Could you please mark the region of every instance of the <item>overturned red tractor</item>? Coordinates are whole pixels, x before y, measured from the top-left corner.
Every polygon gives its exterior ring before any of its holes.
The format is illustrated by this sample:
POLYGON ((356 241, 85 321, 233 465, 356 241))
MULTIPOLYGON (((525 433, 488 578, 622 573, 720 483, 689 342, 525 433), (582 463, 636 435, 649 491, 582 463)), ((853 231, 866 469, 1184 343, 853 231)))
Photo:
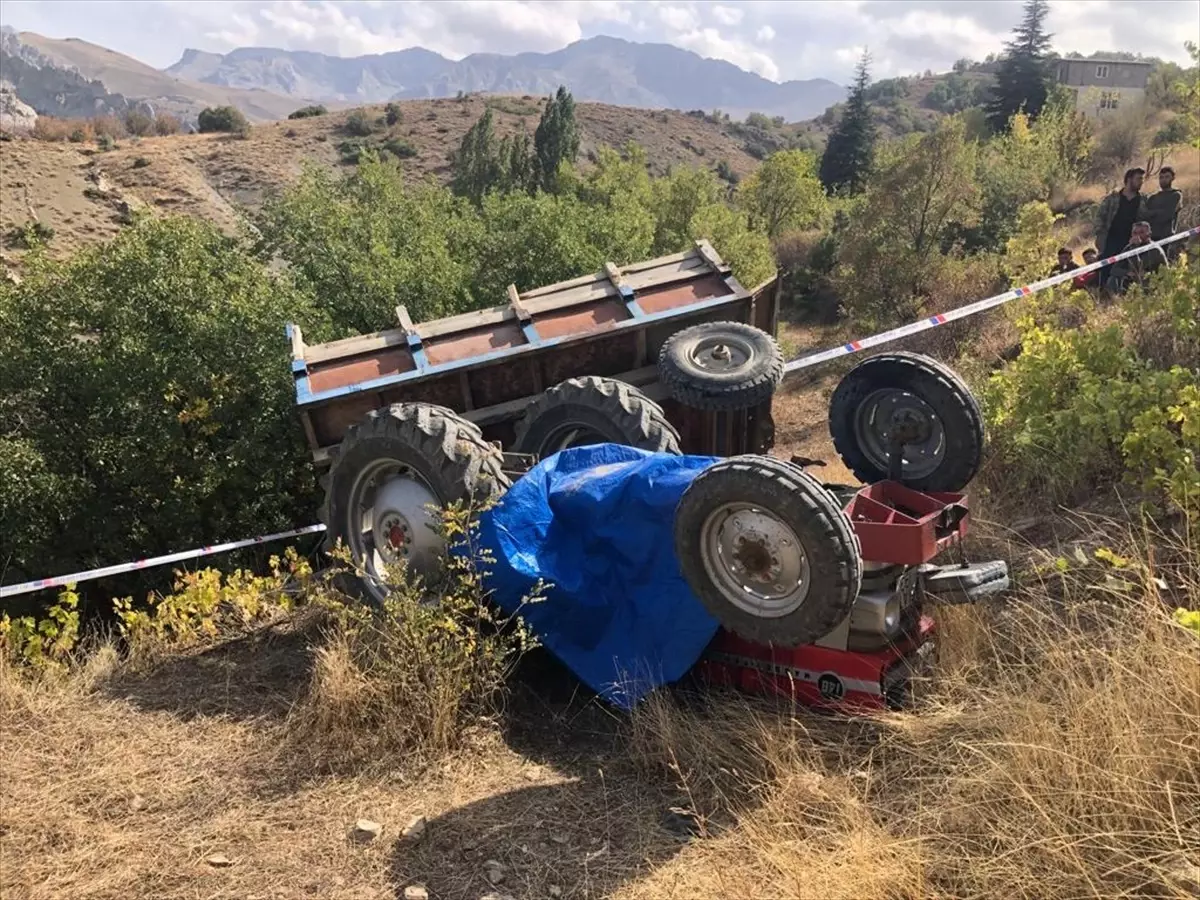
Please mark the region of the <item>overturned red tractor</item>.
POLYGON ((934 558, 959 547, 970 517, 964 489, 980 465, 984 433, 979 408, 961 379, 945 367, 917 354, 887 353, 867 358, 844 377, 830 400, 829 426, 835 450, 865 487, 822 484, 805 471, 802 462, 773 459, 772 397, 786 373, 777 341, 778 287, 774 279, 748 292, 706 241, 693 250, 521 293, 511 286, 507 305, 417 325, 400 306, 394 330, 308 347, 298 329, 290 326, 298 405, 316 462, 328 467, 323 517, 330 542, 344 542, 361 574, 357 588, 369 602, 387 596, 386 571, 400 560, 419 571, 436 567, 447 551, 430 525, 431 507, 498 496, 536 460, 581 444, 618 443, 660 453, 729 457, 705 469, 685 491, 675 514, 675 556, 691 590, 722 627, 698 668, 710 680, 750 690, 780 692, 819 706, 866 710, 901 703, 933 637, 930 602, 968 602, 1008 587, 1004 563, 934 565, 934 558))

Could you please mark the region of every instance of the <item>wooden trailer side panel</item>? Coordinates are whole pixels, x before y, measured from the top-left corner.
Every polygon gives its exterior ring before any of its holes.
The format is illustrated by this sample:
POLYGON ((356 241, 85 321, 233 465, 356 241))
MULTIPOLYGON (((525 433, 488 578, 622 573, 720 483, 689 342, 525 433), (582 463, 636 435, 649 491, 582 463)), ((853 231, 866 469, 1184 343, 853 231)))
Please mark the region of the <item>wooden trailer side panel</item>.
MULTIPOLYGON (((678 330, 703 322, 729 320, 751 323, 774 334, 777 326, 778 286, 773 279, 748 293, 706 242, 699 242, 694 250, 624 267, 607 264, 603 272, 520 294, 510 285, 508 305, 414 325, 402 306, 397 309, 399 329, 306 347, 298 328, 289 326, 301 416, 316 459, 323 463, 349 427, 373 410, 398 402, 425 402, 445 406, 481 424, 488 439, 511 442, 514 423, 530 400, 544 389, 574 376, 593 375, 623 378, 662 400, 655 367, 663 343, 678 330)), ((752 422, 722 420, 719 439, 711 418, 667 402, 668 415, 685 435, 685 447, 697 453, 714 444, 745 443, 728 429, 756 429, 752 422)))

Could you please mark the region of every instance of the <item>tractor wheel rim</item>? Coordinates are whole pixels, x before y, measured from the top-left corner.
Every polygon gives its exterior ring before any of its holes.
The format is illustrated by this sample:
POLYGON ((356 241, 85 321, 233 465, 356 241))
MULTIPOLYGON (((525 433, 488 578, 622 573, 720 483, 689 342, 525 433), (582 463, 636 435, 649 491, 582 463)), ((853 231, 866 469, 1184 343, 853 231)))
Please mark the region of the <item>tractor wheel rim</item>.
POLYGON ((434 570, 445 551, 444 539, 436 532, 436 510, 441 504, 426 480, 412 468, 391 460, 379 460, 364 468, 355 481, 350 492, 348 542, 352 560, 369 594, 380 603, 390 594, 389 577, 394 585, 393 569, 402 564, 415 573, 425 575, 434 570))
POLYGON ((692 364, 704 372, 716 374, 726 374, 736 372, 745 368, 755 356, 754 348, 750 343, 735 335, 715 336, 703 337, 696 342, 688 355, 692 364))
POLYGON ((935 472, 945 459, 946 439, 942 423, 936 412, 920 397, 898 388, 881 388, 870 393, 859 406, 854 419, 855 440, 874 467, 885 472, 889 469, 889 441, 893 428, 898 426, 913 430, 921 435, 917 440, 904 445, 902 453, 902 474, 905 480, 926 477, 935 472))
POLYGON ((720 507, 705 520, 701 535, 701 554, 706 573, 727 600, 740 610, 758 618, 779 618, 794 612, 807 599, 811 578, 810 567, 803 547, 794 530, 771 512, 749 503, 731 503, 720 507))

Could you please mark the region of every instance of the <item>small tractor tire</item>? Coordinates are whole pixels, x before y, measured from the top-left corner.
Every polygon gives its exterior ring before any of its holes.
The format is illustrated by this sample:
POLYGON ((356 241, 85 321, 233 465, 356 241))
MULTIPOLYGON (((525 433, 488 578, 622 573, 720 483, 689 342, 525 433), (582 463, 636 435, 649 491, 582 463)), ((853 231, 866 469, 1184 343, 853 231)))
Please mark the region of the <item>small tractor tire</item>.
POLYGON ((332 550, 340 542, 348 548, 357 577, 344 579, 348 592, 379 605, 390 591, 385 578, 388 567, 404 562, 417 574, 427 577, 437 573, 446 551, 443 540, 433 529, 436 522, 429 507, 444 507, 459 501, 481 506, 500 497, 511 484, 501 469, 503 456, 497 447, 485 442, 478 427, 444 407, 421 403, 402 403, 376 410, 348 429, 324 481, 326 492, 319 517, 326 526, 326 551, 332 550), (362 529, 368 508, 371 512, 371 529, 362 529))
POLYGON ((863 566, 858 538, 838 501, 820 483, 794 465, 763 456, 739 456, 718 462, 701 473, 685 491, 676 510, 674 532, 676 552, 682 574, 698 599, 725 629, 756 643, 790 646, 811 643, 832 631, 849 613, 862 583, 863 566))
POLYGON ((655 452, 680 454, 679 436, 660 406, 636 388, 614 379, 587 376, 567 380, 545 391, 534 399, 517 425, 513 450, 518 453, 535 455, 540 460, 566 448, 601 443, 615 443, 655 452))
POLYGON ((658 361, 659 378, 673 399, 691 408, 708 411, 732 411, 752 408, 771 398, 783 379, 784 363, 779 346, 770 335, 748 324, 737 322, 711 322, 692 326, 673 335, 663 344, 658 361))
POLYGON ((922 433, 922 440, 905 445, 901 481, 918 491, 961 492, 980 469, 983 454, 984 428, 980 407, 965 383, 954 371, 921 353, 895 352, 869 357, 849 372, 837 386, 830 401, 829 426, 834 447, 849 470, 865 484, 887 479, 889 471, 888 434, 900 417, 922 433))

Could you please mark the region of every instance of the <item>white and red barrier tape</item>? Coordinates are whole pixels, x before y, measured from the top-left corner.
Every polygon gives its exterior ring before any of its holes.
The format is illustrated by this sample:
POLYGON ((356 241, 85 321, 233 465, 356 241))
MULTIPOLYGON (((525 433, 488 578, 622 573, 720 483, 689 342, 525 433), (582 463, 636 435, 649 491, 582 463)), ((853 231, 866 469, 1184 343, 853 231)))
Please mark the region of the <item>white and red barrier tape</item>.
MULTIPOLYGON (((843 356, 927 330, 1004 304, 1011 301, 1077 278, 1088 273, 1155 248, 1194 236, 1200 236, 1200 227, 1195 227, 1162 240, 1032 283, 974 303, 869 337, 792 361, 785 368, 785 375, 843 356)), ((60 576, 0 587, 0 599, 21 594, 58 587, 234 550, 284 539, 324 531, 325 525, 317 524, 280 533, 231 542, 60 576)))
POLYGON ((77 583, 200 557, 227 552, 251 546, 324 531, 325 525, 317 524, 284 532, 183 551, 156 557, 61 576, 0 587, 0 598, 77 583))

